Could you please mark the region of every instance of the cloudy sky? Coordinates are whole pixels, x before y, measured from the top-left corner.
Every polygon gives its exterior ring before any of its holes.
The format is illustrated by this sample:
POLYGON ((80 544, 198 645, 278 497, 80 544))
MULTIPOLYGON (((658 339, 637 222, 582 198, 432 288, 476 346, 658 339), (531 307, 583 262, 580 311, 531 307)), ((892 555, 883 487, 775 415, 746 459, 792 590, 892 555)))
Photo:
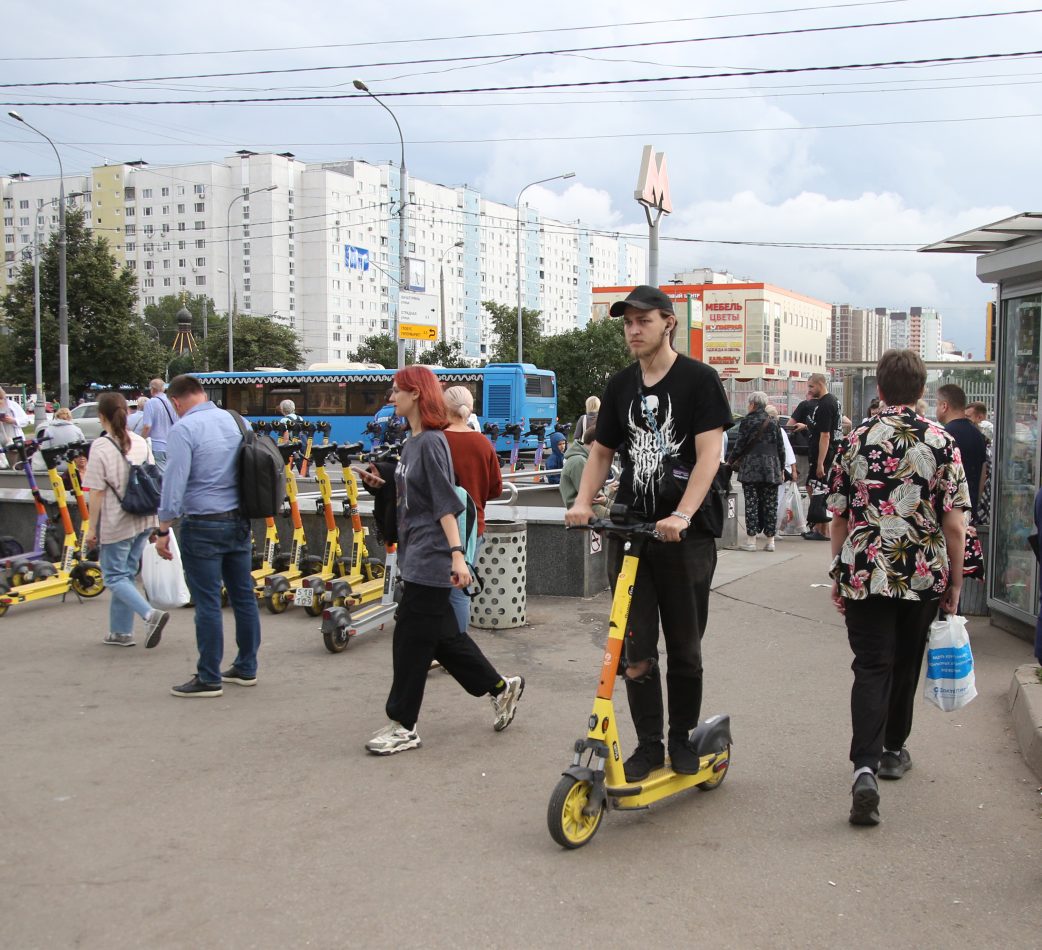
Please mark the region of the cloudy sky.
MULTIPOLYGON (((614 231, 647 230, 632 196, 644 144, 667 153, 675 212, 663 222, 662 275, 707 265, 823 299, 863 306, 936 306, 945 315, 945 336, 979 356, 983 348, 983 309, 993 290, 975 280, 973 257, 915 254, 910 249, 1019 211, 1042 210, 1038 166, 1042 136, 1042 13, 868 27, 863 24, 1025 11, 1042 7, 1027 0, 660 0, 653 2, 482 4, 464 2, 373 4, 183 0, 158 15, 155 6, 55 1, 27 8, 0 38, 0 99, 59 142, 67 171, 79 173, 100 162, 144 158, 154 164, 219 159, 238 149, 292 151, 305 162, 350 157, 379 161, 397 157, 399 145, 389 115, 351 89, 356 76, 378 93, 432 93, 386 98, 402 124, 411 174, 447 184, 468 183, 511 205, 524 183, 572 170, 576 178, 525 195, 542 213, 614 231), (258 98, 297 98, 277 103, 153 105, 142 101, 258 98), (983 55, 974 61, 847 69, 833 67, 983 55), (870 245, 888 250, 764 247, 759 243, 870 245), (121 106, 71 106, 101 100, 133 101, 121 106), (762 75, 720 76, 753 70, 803 70, 762 75), (89 80, 105 84, 16 86, 89 80)), ((53 153, 7 117, 0 119, 2 170, 54 174, 53 153)))

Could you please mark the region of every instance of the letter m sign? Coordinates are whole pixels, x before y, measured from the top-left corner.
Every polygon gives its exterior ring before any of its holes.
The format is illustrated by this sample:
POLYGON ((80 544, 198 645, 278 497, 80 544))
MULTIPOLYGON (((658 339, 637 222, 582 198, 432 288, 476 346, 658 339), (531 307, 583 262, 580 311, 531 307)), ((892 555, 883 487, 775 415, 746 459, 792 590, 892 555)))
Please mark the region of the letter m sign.
POLYGON ((634 196, 639 203, 649 208, 656 209, 663 213, 671 213, 672 209, 666 159, 664 153, 655 154, 652 145, 645 145, 643 152, 640 173, 634 196))

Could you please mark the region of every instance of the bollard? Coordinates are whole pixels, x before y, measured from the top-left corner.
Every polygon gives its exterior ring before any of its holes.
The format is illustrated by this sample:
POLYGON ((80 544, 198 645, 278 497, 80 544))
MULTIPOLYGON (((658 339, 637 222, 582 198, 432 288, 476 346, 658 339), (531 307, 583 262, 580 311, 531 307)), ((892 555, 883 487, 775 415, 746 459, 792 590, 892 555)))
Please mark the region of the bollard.
POLYGON ((471 624, 481 629, 508 629, 520 627, 526 623, 527 547, 527 526, 523 523, 486 521, 484 542, 475 568, 484 581, 484 588, 473 600, 471 606, 471 624))
POLYGON ((731 491, 724 494, 724 520, 722 536, 715 542, 718 549, 736 550, 738 546, 738 515, 737 496, 735 492, 731 491))

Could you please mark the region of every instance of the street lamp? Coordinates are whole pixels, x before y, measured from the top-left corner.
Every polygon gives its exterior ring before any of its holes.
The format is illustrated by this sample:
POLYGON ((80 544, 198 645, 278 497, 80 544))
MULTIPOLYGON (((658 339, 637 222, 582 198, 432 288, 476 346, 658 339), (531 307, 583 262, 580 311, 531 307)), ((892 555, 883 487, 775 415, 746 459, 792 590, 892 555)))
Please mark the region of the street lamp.
POLYGON ((517 294, 517 362, 522 363, 523 330, 522 325, 522 276, 521 233, 521 221, 520 206, 521 198, 527 189, 536 185, 558 180, 569 179, 576 176, 574 171, 531 182, 522 188, 517 197, 516 206, 517 294))
POLYGON ((66 407, 70 406, 69 381, 68 313, 67 286, 66 197, 64 190, 64 175, 60 154, 51 138, 29 123, 17 112, 9 110, 8 115, 45 139, 53 149, 59 165, 60 191, 59 196, 59 374, 61 404, 66 407))
POLYGON ((226 220, 226 251, 228 286, 228 306, 227 310, 228 328, 228 372, 234 372, 234 326, 232 300, 231 255, 231 239, 230 222, 232 206, 236 200, 245 199, 254 194, 273 191, 277 189, 277 185, 273 184, 266 187, 243 192, 233 197, 228 205, 226 220))
POLYGON ((399 287, 399 298, 395 321, 395 335, 397 339, 397 369, 403 368, 405 363, 405 340, 400 338, 401 312, 401 292, 408 289, 409 283, 406 275, 407 265, 407 226, 406 209, 408 202, 408 179, 405 158, 404 139, 400 125, 393 111, 368 89, 367 84, 356 78, 353 82, 354 88, 366 94, 381 106, 391 117, 394 122, 400 138, 401 148, 398 217, 399 215, 399 242, 400 246, 399 261, 400 272, 399 287))
POLYGON ((445 258, 452 250, 460 248, 464 246, 464 241, 459 240, 446 249, 439 260, 439 274, 440 306, 442 338, 447 344, 448 338, 445 303, 444 272, 443 266, 445 258))

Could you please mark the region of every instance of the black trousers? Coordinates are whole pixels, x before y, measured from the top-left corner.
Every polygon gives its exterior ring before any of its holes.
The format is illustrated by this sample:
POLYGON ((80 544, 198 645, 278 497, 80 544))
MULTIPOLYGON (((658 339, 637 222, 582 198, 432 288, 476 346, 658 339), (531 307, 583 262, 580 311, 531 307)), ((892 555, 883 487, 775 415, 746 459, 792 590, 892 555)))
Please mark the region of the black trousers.
POLYGON ((852 667, 854 678, 851 694, 852 739, 850 757, 855 769, 868 766, 876 771, 883 748, 899 751, 910 734, 922 663, 930 626, 937 614, 938 600, 911 601, 879 596, 871 596, 861 600, 845 599, 848 637, 854 656, 852 667))
POLYGON ((762 531, 766 537, 773 537, 776 533, 778 502, 778 485, 773 483, 753 482, 742 482, 745 501, 746 530, 748 536, 754 537, 762 531))
POLYGON ((451 588, 432 587, 405 582, 392 642, 393 680, 385 708, 388 718, 410 729, 415 726, 421 707, 431 661, 436 658, 467 692, 475 696, 490 694, 502 678, 467 633, 460 633, 449 598, 451 588))
MULTIPOLYGON (((666 647, 669 732, 670 741, 685 739, 698 722, 702 699, 702 666, 701 643, 707 623, 710 588, 717 558, 715 538, 704 534, 692 534, 678 543, 649 543, 644 549, 639 565, 625 637, 625 658, 631 664, 650 659, 654 661, 651 672, 639 682, 625 678, 629 706, 639 742, 661 742, 664 734, 664 713, 658 657, 659 624, 660 620, 666 647)), ((622 543, 615 539, 609 539, 609 574, 613 592, 624 554, 622 543)))

